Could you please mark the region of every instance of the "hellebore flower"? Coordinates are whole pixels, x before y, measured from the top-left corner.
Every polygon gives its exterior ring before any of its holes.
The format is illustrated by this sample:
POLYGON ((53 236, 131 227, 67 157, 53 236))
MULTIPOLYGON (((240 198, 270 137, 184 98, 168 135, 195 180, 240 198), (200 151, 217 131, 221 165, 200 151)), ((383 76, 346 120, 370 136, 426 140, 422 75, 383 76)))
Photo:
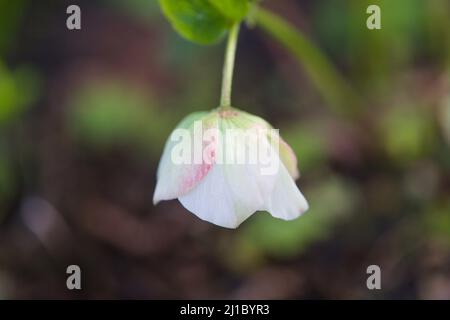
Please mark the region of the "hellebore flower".
POLYGON ((308 209, 308 204, 293 180, 298 177, 296 157, 292 150, 278 135, 278 131, 274 129, 263 119, 231 107, 232 80, 239 29, 239 22, 234 22, 229 31, 224 63, 220 107, 210 112, 197 112, 186 117, 172 133, 166 144, 157 172, 157 183, 153 199, 154 205, 162 200, 178 199, 184 207, 200 218, 217 225, 228 228, 235 228, 256 211, 267 211, 274 217, 286 220, 291 220, 296 218, 308 209))
POLYGON ((166 144, 157 172, 157 183, 153 199, 154 205, 162 200, 178 199, 184 207, 201 219, 226 228, 235 228, 256 211, 267 211, 274 217, 286 220, 295 219, 308 209, 307 202, 293 180, 299 177, 296 157, 289 145, 278 136, 277 130, 273 129, 265 120, 234 108, 228 107, 214 110, 210 112, 198 112, 187 116, 172 133, 166 144))

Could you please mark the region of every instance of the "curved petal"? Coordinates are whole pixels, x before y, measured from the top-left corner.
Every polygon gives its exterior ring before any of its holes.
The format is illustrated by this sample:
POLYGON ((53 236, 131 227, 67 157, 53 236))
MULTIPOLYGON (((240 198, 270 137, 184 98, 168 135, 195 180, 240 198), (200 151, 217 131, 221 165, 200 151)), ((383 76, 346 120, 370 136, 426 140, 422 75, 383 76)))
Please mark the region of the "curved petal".
POLYGON ((251 215, 256 211, 263 207, 268 190, 273 188, 273 176, 260 176, 256 167, 241 165, 220 165, 216 164, 204 179, 192 190, 178 199, 182 205, 201 219, 226 228, 236 228, 251 215))
MULTIPOLYGON (((283 163, 286 167, 289 173, 294 179, 294 180, 298 179, 300 175, 298 169, 298 165, 296 156, 294 152, 290 146, 280 137, 282 136, 276 135, 279 139, 279 152, 280 158, 283 163)), ((241 121, 241 125, 243 125, 247 127, 252 126, 258 126, 269 130, 273 128, 267 121, 257 116, 248 113, 243 111, 239 111, 241 121)), ((269 133, 268 138, 270 142, 274 138, 269 133)))
POLYGON ((183 196, 179 197, 179 200, 184 207, 201 219, 222 227, 231 228, 236 228, 243 221, 253 213, 254 209, 245 202, 238 201, 235 197, 234 193, 229 186, 229 183, 220 165, 216 165, 194 190, 183 196))
POLYGON ((309 207, 307 202, 303 195, 298 188, 284 165, 280 165, 279 172, 271 196, 266 200, 265 209, 274 217, 286 220, 292 220, 303 214, 309 207))
POLYGON ((291 176, 294 180, 298 179, 300 175, 298 169, 298 165, 296 156, 294 152, 290 146, 280 137, 279 142, 280 140, 279 147, 279 152, 280 158, 283 163, 291 176))
MULTIPOLYGON (((192 139, 195 139, 194 127, 197 120, 202 120, 210 113, 206 112, 197 112, 189 115, 180 122, 176 129, 187 129, 185 138, 181 136, 176 139, 173 136, 176 131, 174 130, 166 143, 159 165, 157 173, 157 183, 153 197, 153 203, 155 204, 162 200, 167 200, 174 199, 188 192, 198 184, 206 175, 211 169, 213 165, 211 163, 207 163, 201 159, 201 161, 196 163, 193 158, 193 151, 195 143, 192 139), (173 152, 176 148, 188 152, 187 161, 182 163, 173 161, 173 152)), ((205 121, 201 121, 202 131, 206 125, 205 121)), ((197 141, 203 146, 203 141, 197 141)))
MULTIPOLYGON (((213 168, 203 180, 191 191, 179 199, 183 206, 202 219, 223 227, 236 228, 253 213, 263 208, 274 187, 277 174, 265 174, 267 167, 259 161, 252 163, 248 158, 240 164, 236 158, 232 158, 233 163, 216 163, 213 168)), ((253 140, 238 135, 234 140, 223 139, 222 143, 224 155, 232 153, 238 156, 247 155, 254 150, 253 140)), ((221 119, 219 127, 223 130, 238 128, 232 119, 221 119)), ((263 144, 262 147, 271 148, 266 138, 257 141, 263 144)), ((275 155, 278 167, 279 160, 278 155, 275 155)))

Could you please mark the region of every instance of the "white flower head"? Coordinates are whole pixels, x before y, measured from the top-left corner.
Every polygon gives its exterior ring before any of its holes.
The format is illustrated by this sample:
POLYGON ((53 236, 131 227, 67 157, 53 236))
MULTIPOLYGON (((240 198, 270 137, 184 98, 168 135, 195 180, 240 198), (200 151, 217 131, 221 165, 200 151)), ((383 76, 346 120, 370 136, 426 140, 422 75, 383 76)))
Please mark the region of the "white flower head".
POLYGON ((286 220, 292 220, 304 213, 308 208, 307 202, 293 180, 298 178, 297 161, 295 155, 287 143, 280 138, 277 130, 273 129, 266 121, 258 117, 233 108, 219 109, 209 112, 197 112, 186 117, 172 133, 167 142, 158 168, 156 189, 152 200, 155 204, 162 200, 169 200, 178 198, 182 205, 201 219, 226 228, 235 228, 256 211, 268 211, 272 216, 286 220))

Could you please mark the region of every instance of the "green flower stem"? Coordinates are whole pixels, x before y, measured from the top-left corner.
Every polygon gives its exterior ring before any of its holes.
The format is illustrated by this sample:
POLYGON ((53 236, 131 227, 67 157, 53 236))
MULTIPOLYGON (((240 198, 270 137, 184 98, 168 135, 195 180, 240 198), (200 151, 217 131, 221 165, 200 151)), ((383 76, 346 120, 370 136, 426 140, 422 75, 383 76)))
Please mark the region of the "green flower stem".
POLYGON ((225 58, 223 70, 222 88, 221 95, 220 107, 231 107, 231 100, 232 84, 234 67, 236 51, 239 31, 240 25, 239 23, 235 23, 230 30, 225 54, 225 58))

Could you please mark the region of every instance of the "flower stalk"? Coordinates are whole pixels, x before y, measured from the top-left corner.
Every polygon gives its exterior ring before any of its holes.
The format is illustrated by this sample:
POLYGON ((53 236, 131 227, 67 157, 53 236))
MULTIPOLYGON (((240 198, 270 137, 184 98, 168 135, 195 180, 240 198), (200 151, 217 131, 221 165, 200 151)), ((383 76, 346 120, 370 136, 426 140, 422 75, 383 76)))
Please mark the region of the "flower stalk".
POLYGON ((236 51, 240 25, 237 21, 232 27, 229 32, 227 45, 225 55, 223 70, 222 87, 221 93, 220 108, 226 108, 231 107, 231 99, 232 87, 233 75, 235 60, 236 51))

